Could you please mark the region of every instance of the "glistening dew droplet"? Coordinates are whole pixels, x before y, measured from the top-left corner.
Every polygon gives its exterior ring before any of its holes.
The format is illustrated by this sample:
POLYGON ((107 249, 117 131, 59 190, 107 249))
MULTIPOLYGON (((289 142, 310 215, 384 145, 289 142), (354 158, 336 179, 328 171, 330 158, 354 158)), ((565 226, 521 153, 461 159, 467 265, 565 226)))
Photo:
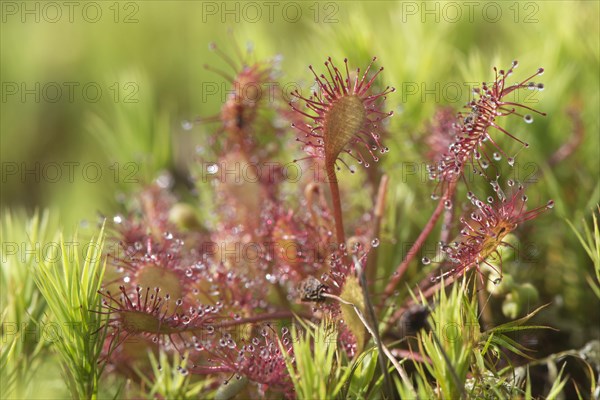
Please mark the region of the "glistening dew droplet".
POLYGON ((216 174, 218 172, 218 168, 219 169, 217 164, 211 164, 207 166, 207 173, 213 175, 211 174, 216 174))

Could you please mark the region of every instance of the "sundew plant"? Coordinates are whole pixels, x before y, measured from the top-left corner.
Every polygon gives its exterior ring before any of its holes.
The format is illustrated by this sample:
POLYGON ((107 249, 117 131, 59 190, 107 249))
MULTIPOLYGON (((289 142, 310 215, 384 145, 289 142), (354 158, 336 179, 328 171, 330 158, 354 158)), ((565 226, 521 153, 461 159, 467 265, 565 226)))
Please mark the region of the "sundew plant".
POLYGON ((157 2, 77 3, 3 2, 2 7, 2 220, 0 398, 315 399, 533 399, 600 398, 600 356, 599 105, 600 9, 597 2, 157 2))

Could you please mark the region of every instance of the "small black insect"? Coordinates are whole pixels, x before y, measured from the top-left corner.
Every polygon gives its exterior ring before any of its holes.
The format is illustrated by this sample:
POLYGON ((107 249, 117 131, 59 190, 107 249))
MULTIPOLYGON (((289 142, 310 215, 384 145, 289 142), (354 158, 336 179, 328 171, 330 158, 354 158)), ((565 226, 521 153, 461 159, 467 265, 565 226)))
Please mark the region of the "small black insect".
POLYGON ((329 288, 323 284, 317 279, 311 276, 301 282, 298 288, 301 296, 301 300, 306 302, 310 301, 317 302, 321 302, 325 300, 323 293, 329 288))
POLYGON ((422 329, 428 329, 429 325, 427 319, 431 311, 428 307, 421 305, 416 304, 409 307, 402 315, 400 319, 400 326, 401 336, 403 337, 416 335, 417 332, 422 329))

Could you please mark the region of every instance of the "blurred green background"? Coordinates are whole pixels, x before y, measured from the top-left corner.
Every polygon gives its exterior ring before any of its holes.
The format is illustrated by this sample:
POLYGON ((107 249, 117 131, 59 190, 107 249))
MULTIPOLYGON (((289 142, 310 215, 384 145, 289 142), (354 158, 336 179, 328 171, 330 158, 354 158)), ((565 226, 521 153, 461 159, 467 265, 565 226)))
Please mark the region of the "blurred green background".
POLYGON ((440 103, 459 107, 469 98, 467 83, 493 79, 491 66, 508 67, 513 59, 520 60, 519 78, 543 65, 546 90, 531 101, 550 115, 526 127, 530 147, 526 158, 540 164, 572 136, 572 125, 564 110, 575 101, 586 127, 585 143, 566 161, 553 169, 556 179, 539 186, 558 202, 558 215, 572 218, 594 205, 598 198, 598 1, 465 3, 377 2, 250 2, 153 1, 80 3, 2 2, 1 68, 2 198, 3 206, 58 207, 66 225, 111 209, 117 188, 126 189, 134 184, 125 178, 146 179, 145 171, 175 165, 174 160, 189 156, 189 144, 201 144, 204 126, 189 133, 181 130, 181 121, 216 114, 224 96, 224 79, 202 68, 205 63, 225 69, 225 63, 207 48, 213 41, 231 55, 234 46, 226 30, 232 29, 240 46, 252 41, 258 58, 283 55, 281 83, 298 83, 306 88, 312 82, 306 66, 321 64, 327 56, 348 56, 353 65, 362 66, 375 54, 386 69, 382 81, 399 89, 388 101, 398 113, 392 123, 391 155, 385 160, 390 166, 402 161, 420 161, 423 148, 416 146, 413 139, 423 134, 422 127, 440 103), (153 168, 139 163, 158 141, 163 150, 153 168), (146 139, 147 148, 127 148, 129 130, 146 139), (213 82, 219 86, 217 94, 206 93, 213 82), (577 190, 562 191, 566 182, 577 190))
MULTIPOLYGON (((539 252, 538 262, 523 271, 542 293, 542 301, 553 301, 564 327, 573 334, 568 345, 577 346, 598 333, 594 323, 598 321, 597 301, 590 293, 586 277, 592 273, 591 263, 564 219, 580 223, 600 200, 599 85, 599 1, 490 2, 217 2, 179 1, 50 3, 3 1, 2 10, 0 71, 2 86, 1 112, 2 208, 49 208, 59 213, 63 225, 70 228, 83 220, 96 221, 98 214, 111 215, 119 210, 119 199, 155 177, 163 169, 183 172, 194 159, 195 147, 203 144, 216 125, 201 125, 185 131, 181 122, 217 113, 225 96, 225 79, 202 68, 205 63, 227 71, 225 62, 207 48, 214 41, 228 54, 232 54, 236 42, 243 47, 252 42, 257 59, 282 55, 280 83, 308 88, 312 80, 307 65, 321 65, 327 56, 350 59, 350 65, 364 67, 373 55, 385 69, 380 82, 396 87, 397 92, 389 96, 388 105, 397 112, 390 124, 386 145, 392 149, 379 166, 391 175, 390 202, 394 219, 384 227, 390 267, 401 259, 401 252, 392 250, 394 242, 413 240, 430 214, 412 210, 425 207, 433 186, 423 179, 424 173, 408 174, 406 166, 425 162, 423 136, 436 107, 449 104, 458 110, 469 98, 468 84, 493 80, 492 67, 508 68, 514 58, 520 61, 514 79, 525 78, 543 65, 545 90, 521 101, 549 114, 528 126, 516 117, 505 122, 509 130, 532 145, 517 157, 517 178, 539 181, 528 190, 531 204, 544 204, 549 197, 556 201, 556 209, 540 218, 526 234, 539 252), (584 133, 580 144, 563 160, 551 166, 549 160, 564 144, 578 139, 573 125, 580 120, 584 133), (217 94, 208 91, 218 86, 217 94), (232 30, 236 40, 226 33, 232 30), (567 112, 573 110, 575 121, 567 112)), ((290 161, 300 153, 290 131, 290 161)), ((520 147, 513 141, 500 139, 509 153, 520 147)))

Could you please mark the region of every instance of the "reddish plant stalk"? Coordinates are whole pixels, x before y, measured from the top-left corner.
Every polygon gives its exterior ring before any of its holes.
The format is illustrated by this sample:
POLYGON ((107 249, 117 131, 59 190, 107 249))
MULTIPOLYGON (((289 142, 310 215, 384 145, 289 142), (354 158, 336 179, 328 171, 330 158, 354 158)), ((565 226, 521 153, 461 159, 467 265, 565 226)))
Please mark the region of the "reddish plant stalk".
POLYGON ((337 244, 346 244, 345 236, 341 206, 341 201, 337 177, 335 173, 334 166, 333 164, 329 163, 326 168, 327 172, 327 176, 331 193, 332 199, 333 211, 335 223, 337 244))
POLYGON ((387 298, 391 296, 405 273, 409 265, 423 245, 424 243, 435 226, 445 207, 445 202, 453 197, 453 195, 457 181, 455 180, 450 183, 445 193, 441 198, 437 206, 423 230, 413 245, 408 252, 405 258, 392 275, 390 281, 384 290, 384 298, 387 298))

